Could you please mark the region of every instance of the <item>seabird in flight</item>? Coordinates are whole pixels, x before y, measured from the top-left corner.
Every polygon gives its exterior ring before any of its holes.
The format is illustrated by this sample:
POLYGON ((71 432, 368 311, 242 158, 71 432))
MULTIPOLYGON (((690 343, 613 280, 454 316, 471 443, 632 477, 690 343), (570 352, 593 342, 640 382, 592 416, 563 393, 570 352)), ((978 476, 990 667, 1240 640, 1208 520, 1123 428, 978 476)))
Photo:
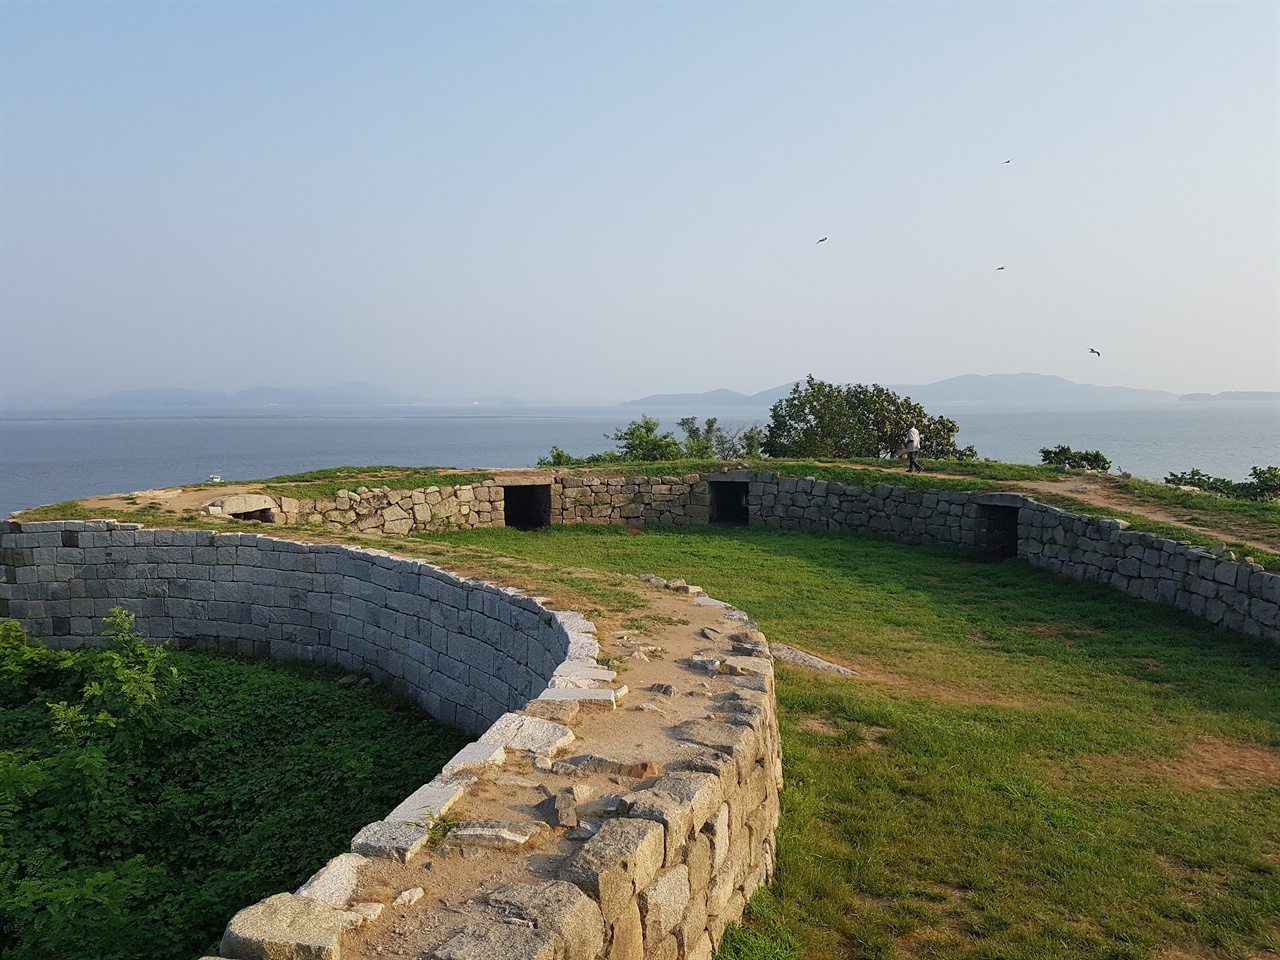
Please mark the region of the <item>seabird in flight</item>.
POLYGON ((1011 158, 1004 161, 1003 160, 1002 165, 1004 164, 1008 164, 1012 162, 1011 158))
POLYGON ((815 242, 818 243, 825 242, 825 241, 829 238, 825 237, 815 242))
POLYGON ((995 268, 998 271, 1002 271, 1006 269, 1006 266, 1002 265, 995 268))
POLYGON ((1101 356, 1100 352, 1093 348, 1089 348, 1089 352, 1100 357, 1101 356))

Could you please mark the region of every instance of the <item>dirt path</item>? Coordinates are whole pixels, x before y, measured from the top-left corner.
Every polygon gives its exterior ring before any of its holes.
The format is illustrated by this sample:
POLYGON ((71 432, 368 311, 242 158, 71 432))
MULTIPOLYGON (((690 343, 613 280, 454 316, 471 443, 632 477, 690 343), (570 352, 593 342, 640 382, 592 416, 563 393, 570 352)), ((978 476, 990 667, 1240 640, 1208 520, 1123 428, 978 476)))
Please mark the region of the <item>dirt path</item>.
POLYGON ((1239 543, 1273 552, 1280 552, 1280 529, 1276 529, 1273 536, 1259 536, 1257 532, 1210 525, 1187 517, 1181 512, 1172 512, 1157 505, 1146 502, 1116 489, 1119 479, 1107 476, 1081 478, 1072 478, 1075 482, 1051 481, 1020 481, 1008 483, 1010 488, 1025 492, 1034 497, 1038 493, 1049 493, 1065 495, 1094 504, 1128 512, 1166 523, 1175 524, 1217 539, 1239 543))

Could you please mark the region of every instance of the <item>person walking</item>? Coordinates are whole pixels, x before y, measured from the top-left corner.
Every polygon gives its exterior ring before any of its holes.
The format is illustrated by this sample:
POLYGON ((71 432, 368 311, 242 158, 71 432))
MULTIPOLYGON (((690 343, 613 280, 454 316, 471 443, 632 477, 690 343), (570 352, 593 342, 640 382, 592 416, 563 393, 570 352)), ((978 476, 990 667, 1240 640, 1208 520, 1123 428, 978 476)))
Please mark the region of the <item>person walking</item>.
POLYGON ((913 420, 909 425, 906 447, 908 458, 908 472, 923 472, 916 455, 920 452, 921 438, 916 424, 913 420))

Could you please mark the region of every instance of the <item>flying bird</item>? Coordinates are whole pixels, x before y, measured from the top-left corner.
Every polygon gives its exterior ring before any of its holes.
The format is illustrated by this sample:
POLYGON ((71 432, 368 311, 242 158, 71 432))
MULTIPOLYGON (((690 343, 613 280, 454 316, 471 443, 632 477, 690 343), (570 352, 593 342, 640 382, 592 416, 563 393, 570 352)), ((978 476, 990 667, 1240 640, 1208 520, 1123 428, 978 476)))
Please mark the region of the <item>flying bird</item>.
POLYGON ((1002 271, 1006 269, 1006 266, 1002 265, 995 268, 998 271, 1002 271))
POLYGON ((1100 357, 1101 353, 1100 352, 1093 348, 1089 348, 1089 352, 1100 357))
POLYGON ((1004 161, 1003 160, 1002 165, 1004 164, 1008 164, 1012 162, 1011 158, 1004 161))
POLYGON ((829 238, 825 237, 815 242, 818 243, 825 242, 825 241, 829 238))

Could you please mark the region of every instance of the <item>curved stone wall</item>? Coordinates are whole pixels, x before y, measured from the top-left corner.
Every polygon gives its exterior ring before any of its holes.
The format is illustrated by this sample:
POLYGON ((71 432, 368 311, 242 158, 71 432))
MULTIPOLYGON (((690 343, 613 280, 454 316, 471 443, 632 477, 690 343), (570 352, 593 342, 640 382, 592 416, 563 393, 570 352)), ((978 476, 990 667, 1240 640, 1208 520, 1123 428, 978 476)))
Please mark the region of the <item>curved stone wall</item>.
POLYGON ((350 852, 337 856, 295 893, 280 893, 240 911, 226 927, 221 956, 249 960, 378 955, 386 937, 404 947, 412 914, 416 955, 437 960, 647 958, 708 960, 728 924, 739 920, 748 898, 772 873, 782 771, 769 645, 744 615, 680 582, 656 582, 679 596, 696 626, 667 651, 681 666, 641 660, 666 679, 690 680, 681 697, 669 682, 650 683, 654 697, 623 719, 614 712, 628 689, 599 664, 595 626, 576 613, 552 611, 518 591, 458 578, 424 562, 346 546, 300 543, 260 535, 153 529, 110 521, 24 523, 0 522, 0 616, 14 617, 52 647, 96 642, 99 621, 116 605, 130 609, 142 634, 179 643, 204 639, 239 653, 334 663, 372 676, 441 717, 482 735, 448 762, 440 774, 353 838, 350 852), (451 807, 480 814, 432 834, 451 807), (466 866, 479 855, 487 860, 483 877, 466 866), (433 867, 409 883, 403 870, 433 867))
MULTIPOLYGON (((1280 643, 1280 577, 1254 562, 1128 529, 1123 521, 1070 513, 1013 493, 930 492, 891 484, 856 485, 810 478, 790 477, 763 470, 727 470, 675 477, 570 477, 551 473, 544 477, 551 509, 546 521, 551 524, 702 525, 716 522, 717 493, 725 483, 741 491, 742 522, 784 530, 863 531, 906 542, 962 546, 1019 556, 1052 572, 1102 582, 1142 600, 1171 604, 1211 623, 1280 643)), ((414 532, 448 525, 503 526, 504 481, 500 477, 473 487, 398 491, 407 510, 427 496, 466 497, 443 513, 389 520, 373 512, 349 523, 335 514, 279 512, 279 522, 312 522, 345 527, 362 523, 380 531, 414 532), (472 508, 477 503, 493 508, 487 513, 472 508)), ((528 486, 536 479, 524 474, 518 484, 528 486)))
POLYGON ((0 524, 0 540, 6 580, 0 592, 0 614, 23 621, 31 633, 57 647, 97 636, 101 619, 117 604, 134 612, 141 634, 160 641, 210 638, 224 650, 270 657, 331 663, 368 676, 415 701, 437 718, 475 733, 540 694, 565 659, 594 657, 594 644, 575 650, 564 618, 517 591, 461 579, 421 561, 395 557, 383 551, 297 542, 252 534, 144 528, 107 521, 0 524))

